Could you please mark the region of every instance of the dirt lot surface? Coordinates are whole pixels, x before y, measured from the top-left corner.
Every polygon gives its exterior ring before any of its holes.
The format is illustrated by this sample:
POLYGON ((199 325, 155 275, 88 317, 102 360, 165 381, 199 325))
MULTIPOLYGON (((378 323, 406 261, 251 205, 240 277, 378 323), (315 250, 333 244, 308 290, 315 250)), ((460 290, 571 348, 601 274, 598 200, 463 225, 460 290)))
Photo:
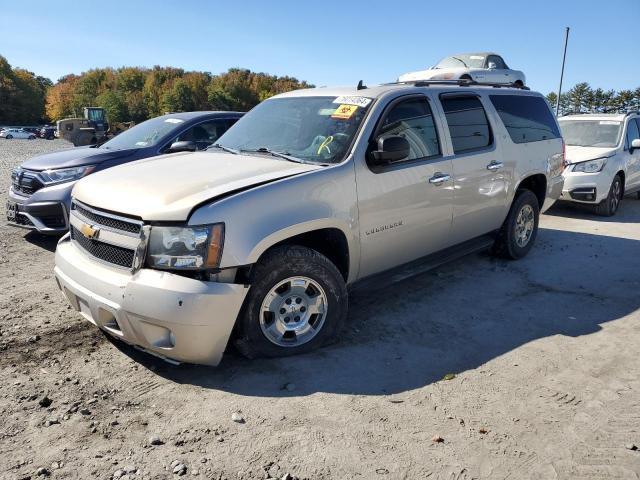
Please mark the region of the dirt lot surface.
MULTIPOLYGON (((68 307, 52 278, 54 241, 0 224, 0 479, 46 478, 165 478, 262 479, 266 478, 351 479, 637 479, 640 473, 640 312, 640 201, 629 198, 614 219, 602 219, 572 209, 556 208, 542 219, 537 244, 528 257, 518 262, 499 261, 485 254, 474 255, 433 271, 352 299, 348 325, 340 342, 315 354, 285 359, 247 361, 231 351, 219 367, 173 366, 109 340, 68 307)), ((35 153, 67 147, 63 141, 14 141, 0 141, 0 194, 5 197, 11 168, 35 153)))

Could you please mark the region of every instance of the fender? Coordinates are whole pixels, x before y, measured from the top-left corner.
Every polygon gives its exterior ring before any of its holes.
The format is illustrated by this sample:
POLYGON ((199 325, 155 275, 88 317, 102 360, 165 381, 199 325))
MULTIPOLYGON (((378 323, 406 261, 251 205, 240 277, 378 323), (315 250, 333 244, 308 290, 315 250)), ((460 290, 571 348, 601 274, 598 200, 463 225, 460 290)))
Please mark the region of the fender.
POLYGON ((190 225, 218 223, 225 223, 225 238, 220 268, 231 268, 254 264, 266 250, 282 241, 300 234, 327 228, 337 229, 344 234, 349 250, 349 282, 357 278, 360 254, 357 196, 353 162, 347 161, 341 164, 282 179, 237 193, 202 206, 194 211, 189 220, 190 225))

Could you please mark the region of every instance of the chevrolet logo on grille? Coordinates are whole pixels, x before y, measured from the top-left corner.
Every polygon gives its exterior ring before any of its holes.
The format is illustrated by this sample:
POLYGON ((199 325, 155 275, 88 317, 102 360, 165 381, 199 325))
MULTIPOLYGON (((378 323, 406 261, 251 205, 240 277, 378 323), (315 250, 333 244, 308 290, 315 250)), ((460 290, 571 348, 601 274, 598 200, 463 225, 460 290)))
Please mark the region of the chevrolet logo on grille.
POLYGON ((94 239, 98 238, 100 230, 98 227, 95 227, 85 223, 86 224, 83 224, 80 230, 83 235, 87 238, 90 239, 94 239))

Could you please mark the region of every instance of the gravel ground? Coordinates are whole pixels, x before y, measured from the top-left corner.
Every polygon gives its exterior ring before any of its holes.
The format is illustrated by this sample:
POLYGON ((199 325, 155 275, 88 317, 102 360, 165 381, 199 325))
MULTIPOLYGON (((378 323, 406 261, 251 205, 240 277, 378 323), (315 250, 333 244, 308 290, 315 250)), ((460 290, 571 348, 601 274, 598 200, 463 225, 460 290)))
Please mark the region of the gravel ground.
MULTIPOLYGON (((640 473, 640 417, 640 312, 640 201, 627 199, 614 219, 601 219, 573 209, 557 208, 542 218, 537 245, 525 260, 507 263, 482 253, 352 300, 349 321, 340 343, 316 353, 295 358, 247 361, 231 351, 219 367, 173 366, 109 340, 69 309, 52 276, 54 241, 0 223, 0 479, 44 478, 159 479, 182 476, 219 479, 307 478, 312 479, 637 479, 640 473)), ((69 147, 64 141, 0 141, 0 193, 6 194, 10 169, 33 154, 69 147)))

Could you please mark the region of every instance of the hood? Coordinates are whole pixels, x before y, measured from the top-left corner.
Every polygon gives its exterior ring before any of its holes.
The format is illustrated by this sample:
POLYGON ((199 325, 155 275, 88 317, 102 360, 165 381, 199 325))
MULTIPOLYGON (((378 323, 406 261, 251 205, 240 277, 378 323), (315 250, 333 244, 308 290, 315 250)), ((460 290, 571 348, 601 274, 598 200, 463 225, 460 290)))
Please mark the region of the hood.
POLYGON ((614 155, 617 149, 614 147, 587 147, 566 145, 566 159, 567 163, 572 164, 604 157, 609 157, 614 155))
POLYGON ((125 150, 108 150, 103 148, 81 147, 77 147, 52 153, 35 156, 22 163, 21 167, 30 170, 40 171, 49 169, 68 168, 100 163, 104 161, 128 156, 137 150, 133 149, 125 150))
POLYGON ((425 70, 412 72, 401 75, 398 79, 400 81, 431 80, 443 80, 456 79, 461 75, 470 71, 466 68, 440 68, 436 69, 432 68, 425 70))
POLYGON ((321 168, 315 165, 298 164, 265 155, 247 155, 205 152, 188 153, 184 152, 141 160, 104 170, 86 177, 76 184, 72 196, 91 206, 131 216, 136 216, 148 221, 185 221, 196 205, 229 192, 285 177, 321 168))

